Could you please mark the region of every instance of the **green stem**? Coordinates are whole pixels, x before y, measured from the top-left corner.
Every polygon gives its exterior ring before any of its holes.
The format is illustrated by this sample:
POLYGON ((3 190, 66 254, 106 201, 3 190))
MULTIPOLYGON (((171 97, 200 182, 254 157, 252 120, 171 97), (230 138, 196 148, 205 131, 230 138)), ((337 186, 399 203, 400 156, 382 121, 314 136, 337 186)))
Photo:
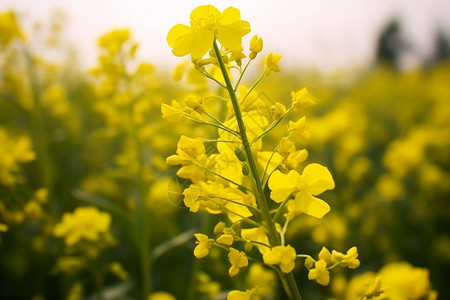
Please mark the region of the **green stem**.
MULTIPOLYGON (((253 177, 257 192, 255 196, 259 207, 261 211, 262 220, 267 228, 269 233, 269 241, 271 245, 280 245, 281 241, 271 217, 267 199, 262 186, 253 154, 249 144, 245 125, 243 121, 238 100, 233 87, 226 67, 224 63, 217 43, 214 41, 213 45, 221 71, 225 81, 226 87, 232 103, 239 130, 239 134, 246 154, 252 177, 253 177)), ((292 300, 302 300, 292 273, 287 274, 282 274, 280 278, 287 292, 292 300)))
POLYGON ((241 80, 242 80, 243 76, 247 69, 249 65, 252 60, 250 59, 249 59, 246 65, 240 75, 240 77, 239 77, 234 89, 235 93, 236 92, 241 80))
MULTIPOLYGON (((255 88, 264 77, 265 74, 268 69, 267 66, 261 75, 252 86, 248 91, 246 95, 244 97, 240 103, 242 105, 246 99, 250 94, 254 88, 255 88)), ((236 89, 237 91, 237 86, 236 89)))

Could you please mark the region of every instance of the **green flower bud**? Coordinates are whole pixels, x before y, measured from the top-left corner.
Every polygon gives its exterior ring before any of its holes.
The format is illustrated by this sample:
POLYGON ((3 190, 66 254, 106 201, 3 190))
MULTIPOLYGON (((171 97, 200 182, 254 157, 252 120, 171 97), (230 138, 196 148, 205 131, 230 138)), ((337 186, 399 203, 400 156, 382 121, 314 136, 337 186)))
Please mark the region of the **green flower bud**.
POLYGON ((250 169, 248 164, 247 163, 243 163, 242 168, 242 173, 247 176, 250 172, 250 169))
POLYGON ((234 150, 236 157, 240 160, 238 161, 245 162, 247 159, 245 152, 240 148, 235 148, 235 150, 234 150))

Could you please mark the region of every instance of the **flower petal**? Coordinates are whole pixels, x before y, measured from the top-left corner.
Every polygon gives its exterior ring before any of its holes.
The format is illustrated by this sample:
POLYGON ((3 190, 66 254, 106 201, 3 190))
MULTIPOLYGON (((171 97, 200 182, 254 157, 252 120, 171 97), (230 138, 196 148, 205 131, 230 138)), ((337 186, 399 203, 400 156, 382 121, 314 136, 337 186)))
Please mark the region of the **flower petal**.
POLYGON ((199 6, 192 11, 190 17, 190 22, 192 27, 195 28, 196 26, 204 24, 204 22, 210 22, 219 18, 221 15, 220 11, 215 7, 211 5, 201 5, 203 6, 199 6))
POLYGON ((306 192, 299 192, 296 196, 294 201, 295 205, 295 210, 299 210, 309 215, 320 219, 326 214, 330 211, 330 206, 324 201, 318 198, 317 198, 306 192))
POLYGON ((319 164, 313 163, 306 166, 302 174, 307 182, 308 187, 304 190, 314 195, 318 195, 327 190, 334 189, 335 185, 334 181, 331 174, 327 168, 319 164))
POLYGON ((199 31, 193 32, 184 35, 175 40, 173 48, 173 54, 177 56, 182 56, 186 55, 190 53, 193 58, 201 58, 212 48, 214 39, 214 35, 212 31, 203 30, 199 31))
POLYGON ((175 41, 182 36, 186 35, 190 33, 191 33, 191 29, 189 26, 182 24, 178 24, 174 26, 173 26, 168 33, 167 38, 167 42, 173 49, 175 41))
POLYGON ((239 10, 233 7, 228 7, 222 12, 222 16, 220 19, 219 23, 223 25, 225 25, 233 23, 240 20, 241 17, 240 12, 239 10))
POLYGON ((295 189, 299 184, 301 180, 301 176, 296 171, 292 170, 287 174, 284 174, 278 170, 274 171, 269 179, 268 185, 271 190, 270 198, 274 201, 279 203, 285 200, 295 189))
POLYGON ((222 45, 228 49, 233 50, 237 50, 241 48, 242 42, 242 36, 243 36, 250 32, 250 24, 246 21, 239 20, 235 22, 228 25, 219 24, 221 23, 216 24, 217 32, 217 38, 222 45))

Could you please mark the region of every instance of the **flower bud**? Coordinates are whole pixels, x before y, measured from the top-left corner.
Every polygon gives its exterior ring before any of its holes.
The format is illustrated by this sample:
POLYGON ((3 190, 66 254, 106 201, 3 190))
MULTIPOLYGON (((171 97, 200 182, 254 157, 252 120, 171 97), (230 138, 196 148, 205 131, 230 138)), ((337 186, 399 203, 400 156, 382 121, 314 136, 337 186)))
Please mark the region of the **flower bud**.
POLYGON ((235 148, 235 150, 234 150, 236 157, 240 160, 238 161, 245 162, 247 159, 245 152, 240 148, 235 148))
POLYGON ((304 88, 296 92, 292 91, 291 93, 292 99, 292 106, 295 108, 307 108, 312 106, 316 104, 316 100, 311 96, 306 88, 304 88))
POLYGON ((186 105, 187 106, 197 111, 201 108, 202 110, 202 101, 199 99, 194 95, 189 95, 184 101, 186 105))
POLYGON ((281 103, 278 102, 271 106, 270 110, 273 117, 276 120, 280 119, 280 118, 286 114, 286 107, 281 103))
POLYGON ((182 163, 186 160, 184 158, 178 155, 172 155, 168 157, 167 156, 166 161, 167 165, 174 166, 184 164, 182 163))
POLYGON ((261 38, 256 35, 254 36, 253 36, 250 42, 250 46, 249 49, 251 52, 249 56, 250 59, 252 60, 256 58, 257 53, 261 52, 263 47, 263 43, 262 38, 261 38))
POLYGON ((243 163, 242 167, 242 171, 243 175, 247 176, 250 172, 250 169, 248 164, 247 163, 243 163))
POLYGON ((225 223, 221 221, 219 223, 218 222, 214 228, 214 233, 217 234, 222 234, 225 228, 225 223))

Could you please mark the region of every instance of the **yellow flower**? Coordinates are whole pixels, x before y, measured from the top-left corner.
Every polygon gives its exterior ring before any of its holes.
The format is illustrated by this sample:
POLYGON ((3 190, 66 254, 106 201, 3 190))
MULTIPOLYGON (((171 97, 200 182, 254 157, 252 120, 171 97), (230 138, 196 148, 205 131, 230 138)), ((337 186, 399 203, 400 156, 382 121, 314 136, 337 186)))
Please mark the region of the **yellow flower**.
POLYGON ((273 119, 277 120, 279 119, 286 114, 286 107, 282 104, 278 102, 275 103, 275 104, 270 107, 270 111, 273 118, 273 119))
POLYGON ((263 260, 265 264, 270 265, 279 265, 282 272, 287 273, 291 272, 295 266, 296 252, 294 248, 288 245, 289 246, 278 246, 274 247, 270 250, 265 252, 263 255, 263 260))
POLYGON ((202 100, 200 99, 198 99, 198 97, 194 95, 189 95, 184 101, 187 107, 191 108, 200 113, 204 111, 204 109, 202 105, 202 100))
POLYGON ((177 145, 176 155, 169 156, 166 160, 167 164, 172 165, 178 165, 180 164, 185 165, 201 160, 205 158, 205 148, 203 142, 197 139, 193 139, 186 136, 182 135, 177 145))
POLYGON ((268 75, 271 71, 275 72, 279 72, 280 70, 280 66, 279 68, 278 63, 282 57, 281 54, 273 54, 273 51, 266 56, 264 61, 265 63, 266 68, 268 69, 267 73, 268 75))
POLYGON ((319 258, 319 260, 323 260, 324 261, 328 264, 332 263, 333 262, 332 255, 329 250, 325 247, 323 247, 318 256, 319 258))
POLYGON ((161 104, 161 108, 162 118, 166 120, 168 124, 175 124, 181 122, 186 118, 183 114, 182 106, 180 105, 178 101, 174 100, 173 99, 171 105, 168 105, 164 103, 161 104))
POLYGON ((291 93, 292 99, 292 106, 295 108, 307 108, 316 104, 316 100, 311 96, 306 88, 304 88, 296 92, 292 91, 291 93))
POLYGON ((353 247, 349 249, 345 255, 335 250, 332 251, 332 253, 331 257, 333 261, 338 262, 343 266, 347 266, 352 269, 354 269, 360 266, 360 262, 357 258, 358 256, 357 247, 353 247))
POLYGON ((169 293, 162 291, 158 291, 160 292, 156 292, 149 295, 148 300, 176 300, 176 298, 172 295, 169 293))
POLYGON ((283 168, 289 170, 293 170, 297 168, 299 164, 306 160, 308 156, 308 153, 306 149, 296 150, 295 143, 290 140, 286 137, 283 137, 280 141, 278 149, 278 153, 283 157, 282 164, 283 168))
POLYGON ((32 141, 28 136, 22 135, 14 135, 9 133, 2 127, 0 127, 0 183, 9 186, 13 184, 17 179, 15 175, 19 172, 19 163, 25 163, 34 160, 36 156, 35 152, 32 149, 32 141))
POLYGON ((24 40, 24 36, 13 12, 9 11, 9 12, 0 13, 0 47, 7 45, 15 38, 19 39, 24 40))
POLYGON ((108 213, 101 212, 95 207, 79 207, 72 213, 65 213, 62 218, 62 221, 56 225, 53 232, 56 237, 64 237, 67 246, 71 246, 82 240, 94 241, 99 241, 100 235, 108 233, 111 221, 111 217, 108 213))
POLYGON ((130 31, 127 29, 116 29, 100 37, 98 41, 98 45, 103 48, 107 49, 109 53, 109 55, 113 56, 117 54, 122 46, 130 37, 130 31))
POLYGON ((309 128, 306 123, 306 118, 305 116, 296 121, 297 122, 289 121, 288 128, 289 136, 299 140, 308 140, 310 135, 308 128, 309 130, 309 128))
POLYGON ((269 243, 265 227, 261 226, 261 227, 246 229, 241 229, 241 237, 246 240, 251 241, 257 242, 257 246, 259 251, 263 254, 268 251, 269 251, 269 247, 263 245, 268 245, 269 243))
POLYGON ((257 293, 256 289, 252 289, 244 292, 242 291, 234 290, 228 293, 227 298, 227 300, 250 300, 254 297, 253 296, 257 294, 257 293))
POLYGON ((246 21, 240 20, 240 11, 230 6, 221 13, 218 9, 210 5, 196 7, 191 13, 190 18, 190 23, 191 27, 182 24, 178 24, 171 28, 168 34, 167 39, 168 44, 173 48, 173 54, 177 56, 184 56, 188 54, 197 59, 202 57, 213 47, 213 43, 216 38, 226 48, 230 50, 238 50, 242 43, 242 37, 250 32, 250 24, 246 21))
POLYGON ((320 194, 326 190, 330 190, 334 188, 334 181, 328 169, 318 164, 309 164, 303 171, 302 175, 292 169, 288 174, 284 174, 277 170, 273 173, 269 179, 268 185, 271 190, 271 199, 278 203, 282 202, 289 197, 294 196, 295 198, 292 206, 290 207, 296 211, 300 211, 312 216, 320 219, 330 210, 330 206, 324 201, 313 196, 320 194))
POLYGON ((327 267, 327 265, 325 261, 321 259, 319 259, 315 264, 315 268, 309 270, 308 279, 310 280, 314 280, 319 284, 326 286, 328 285, 330 280, 330 276, 329 272, 326 267, 327 267))
POLYGON ((239 251, 233 248, 230 248, 230 253, 229 251, 228 258, 229 260, 232 265, 229 270, 229 274, 231 278, 238 274, 240 269, 248 266, 248 258, 247 258, 245 253, 241 251, 239 251))
POLYGON ((216 241, 217 243, 222 245, 231 246, 233 244, 234 240, 234 239, 233 235, 229 234, 224 234, 217 238, 216 241))
POLYGON ((252 60, 256 58, 257 54, 257 53, 261 52, 263 47, 263 43, 262 38, 256 35, 254 36, 253 36, 250 42, 250 46, 249 49, 251 52, 249 56, 250 59, 252 60))
POLYGON ((202 258, 207 256, 208 255, 211 248, 214 243, 214 240, 210 239, 205 235, 200 233, 196 233, 195 236, 197 240, 196 243, 197 245, 194 250, 194 256, 197 258, 202 258))

